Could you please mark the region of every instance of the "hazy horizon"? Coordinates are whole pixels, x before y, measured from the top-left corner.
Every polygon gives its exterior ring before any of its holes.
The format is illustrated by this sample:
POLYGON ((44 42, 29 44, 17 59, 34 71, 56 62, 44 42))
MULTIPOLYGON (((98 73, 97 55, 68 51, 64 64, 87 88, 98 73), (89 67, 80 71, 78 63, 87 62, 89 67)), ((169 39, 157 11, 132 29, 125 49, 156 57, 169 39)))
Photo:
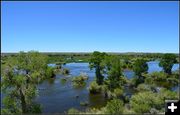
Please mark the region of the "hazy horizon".
MULTIPOLYGON (((85 52, 80 52, 76 51, 72 52, 70 51, 66 52, 62 51, 56 52, 50 51, 52 52, 48 52, 44 51, 46 52, 42 51, 44 52, 40 51, 34 50, 30 50, 28 51, 24 51, 22 52, 36 51, 42 53, 92 53, 95 51, 85 52)), ((111 51, 113 52, 105 52, 108 53, 168 53, 179 54, 179 52, 176 53, 172 52, 115 52, 111 51)), ((18 51, 16 52, 1 52, 1 54, 6 53, 18 53, 22 51, 18 51)), ((102 52, 104 52, 103 50, 102 52)), ((100 52, 101 52, 101 51, 100 50, 100 52)))
POLYGON ((41 52, 91 52, 95 51, 108 52, 117 52, 121 53, 126 52, 134 52, 157 53, 179 53, 179 23, 178 16, 179 18, 178 2, 173 1, 171 2, 154 2, 150 1, 144 2, 109 2, 70 2, 42 2, 35 1, 27 2, 29 1, 23 2, 17 1, 10 2, 2 1, 2 21, 1 52, 12 52, 16 53, 20 51, 28 51, 33 50, 41 52))

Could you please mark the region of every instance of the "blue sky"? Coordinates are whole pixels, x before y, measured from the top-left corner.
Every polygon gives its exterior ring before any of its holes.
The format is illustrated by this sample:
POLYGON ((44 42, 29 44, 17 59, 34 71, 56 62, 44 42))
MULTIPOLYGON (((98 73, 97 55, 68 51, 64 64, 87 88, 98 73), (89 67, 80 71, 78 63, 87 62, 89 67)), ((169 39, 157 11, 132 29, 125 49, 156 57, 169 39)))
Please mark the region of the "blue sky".
POLYGON ((97 50, 97 51, 114 52, 166 52, 179 53, 179 24, 178 20, 179 16, 178 6, 178 2, 86 2, 34 2, 2 2, 2 18, 1 52, 14 52, 35 50, 42 52, 91 52, 97 50))

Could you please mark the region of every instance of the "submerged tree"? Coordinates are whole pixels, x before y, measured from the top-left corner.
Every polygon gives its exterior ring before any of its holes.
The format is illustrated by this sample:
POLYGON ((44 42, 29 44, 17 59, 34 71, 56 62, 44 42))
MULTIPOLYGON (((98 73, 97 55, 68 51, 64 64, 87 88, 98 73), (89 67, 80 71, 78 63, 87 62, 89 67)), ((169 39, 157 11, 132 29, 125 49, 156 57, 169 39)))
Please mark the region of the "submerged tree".
POLYGON ((103 83, 104 75, 103 77, 102 72, 104 68, 104 67, 101 66, 101 63, 107 54, 103 52, 103 53, 96 51, 94 51, 90 59, 90 63, 89 61, 90 64, 90 68, 92 68, 90 69, 95 68, 96 73, 95 71, 96 77, 96 82, 99 84, 97 85, 101 85, 103 83))
POLYGON ((37 92, 36 87, 39 81, 45 76, 46 72, 47 65, 46 62, 46 57, 43 55, 37 52, 32 51, 27 53, 21 52, 17 55, 17 57, 12 60, 7 61, 5 69, 3 72, 2 77, 2 85, 1 87, 5 95, 4 101, 4 109, 2 109, 2 113, 32 113, 41 112, 40 105, 33 103, 33 98, 36 96, 37 92))
POLYGON ((163 67, 164 72, 168 74, 171 74, 172 72, 172 70, 173 64, 177 62, 176 57, 176 55, 175 54, 171 54, 167 53, 168 54, 164 54, 159 64, 159 66, 163 67))

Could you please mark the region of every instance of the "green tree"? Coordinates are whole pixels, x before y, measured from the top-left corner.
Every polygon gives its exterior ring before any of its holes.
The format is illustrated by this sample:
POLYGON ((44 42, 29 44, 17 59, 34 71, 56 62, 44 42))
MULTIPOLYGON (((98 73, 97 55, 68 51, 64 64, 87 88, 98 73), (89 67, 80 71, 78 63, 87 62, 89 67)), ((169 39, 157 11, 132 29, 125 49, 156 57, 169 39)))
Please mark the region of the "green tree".
POLYGON ((171 74, 172 73, 171 69, 172 71, 173 64, 177 62, 176 57, 176 55, 174 54, 166 53, 168 54, 164 54, 159 64, 159 66, 163 67, 164 72, 168 74, 171 74))
POLYGON ((104 76, 101 74, 104 72, 102 72, 104 68, 105 67, 101 66, 101 63, 104 59, 107 54, 103 52, 103 53, 96 51, 95 50, 91 56, 90 60, 89 64, 90 62, 90 66, 91 70, 93 68, 95 68, 96 73, 95 71, 96 77, 96 82, 99 84, 97 85, 101 85, 103 82, 104 76))
POLYGON ((1 111, 7 113, 26 113, 39 112, 41 111, 37 108, 40 108, 40 106, 34 104, 32 101, 36 95, 37 94, 36 89, 36 87, 38 83, 43 77, 46 73, 45 70, 47 67, 46 58, 47 57, 37 52, 32 51, 27 53, 21 52, 19 53, 15 59, 7 61, 7 63, 5 69, 2 74, 2 82, 1 87, 6 97, 5 99, 4 97, 4 109, 1 111), (10 107, 9 102, 12 103, 10 107))
POLYGON ((135 82, 136 86, 139 84, 144 82, 144 76, 143 78, 142 73, 146 73, 148 70, 148 66, 145 60, 143 59, 137 59, 134 63, 133 68, 133 72, 134 70, 136 77, 137 75, 136 84, 135 82))
POLYGON ((122 76, 121 63, 119 57, 113 56, 115 57, 111 57, 111 66, 109 71, 108 72, 108 80, 110 80, 110 84, 109 85, 110 89, 113 89, 118 87, 122 84, 119 84, 123 82, 121 81, 120 80, 120 79, 122 76))

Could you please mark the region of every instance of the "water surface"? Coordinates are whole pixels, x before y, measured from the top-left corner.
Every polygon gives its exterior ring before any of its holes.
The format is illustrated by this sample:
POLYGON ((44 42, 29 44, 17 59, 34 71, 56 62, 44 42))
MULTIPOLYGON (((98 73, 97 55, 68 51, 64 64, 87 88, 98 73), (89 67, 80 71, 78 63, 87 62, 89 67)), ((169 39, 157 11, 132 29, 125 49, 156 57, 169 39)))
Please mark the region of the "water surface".
MULTIPOLYGON (((92 82, 94 79, 95 75, 95 71, 94 69, 92 70, 89 69, 89 64, 87 63, 69 63, 63 66, 64 67, 70 69, 70 75, 66 76, 58 74, 57 74, 55 79, 50 80, 46 80, 38 86, 40 90, 39 91, 39 96, 35 100, 43 105, 43 112, 46 113, 62 113, 66 111, 71 108, 75 108, 80 110, 82 111, 90 107, 101 107, 105 105, 106 104, 106 100, 101 94, 95 95, 93 95, 89 94, 88 87, 91 81, 92 82), (89 78, 86 83, 86 86, 82 88, 74 88, 72 85, 71 81, 69 80, 66 82, 65 83, 60 80, 62 78, 67 77, 70 79, 73 77, 77 76, 82 72, 84 72, 88 74, 89 78), (87 106, 82 106, 81 107, 80 102, 87 102, 90 104, 87 106)), ((157 61, 150 61, 152 62, 148 62, 148 72, 150 73, 156 71, 162 71, 162 68, 158 66, 159 62, 157 61)), ((126 70, 122 73, 129 79, 130 79, 134 76, 134 72, 131 70, 126 70)), ((179 64, 174 64, 174 65, 172 69, 173 71, 178 69, 179 68, 179 64)), ((52 64, 50 64, 50 66, 55 66, 52 64)))

